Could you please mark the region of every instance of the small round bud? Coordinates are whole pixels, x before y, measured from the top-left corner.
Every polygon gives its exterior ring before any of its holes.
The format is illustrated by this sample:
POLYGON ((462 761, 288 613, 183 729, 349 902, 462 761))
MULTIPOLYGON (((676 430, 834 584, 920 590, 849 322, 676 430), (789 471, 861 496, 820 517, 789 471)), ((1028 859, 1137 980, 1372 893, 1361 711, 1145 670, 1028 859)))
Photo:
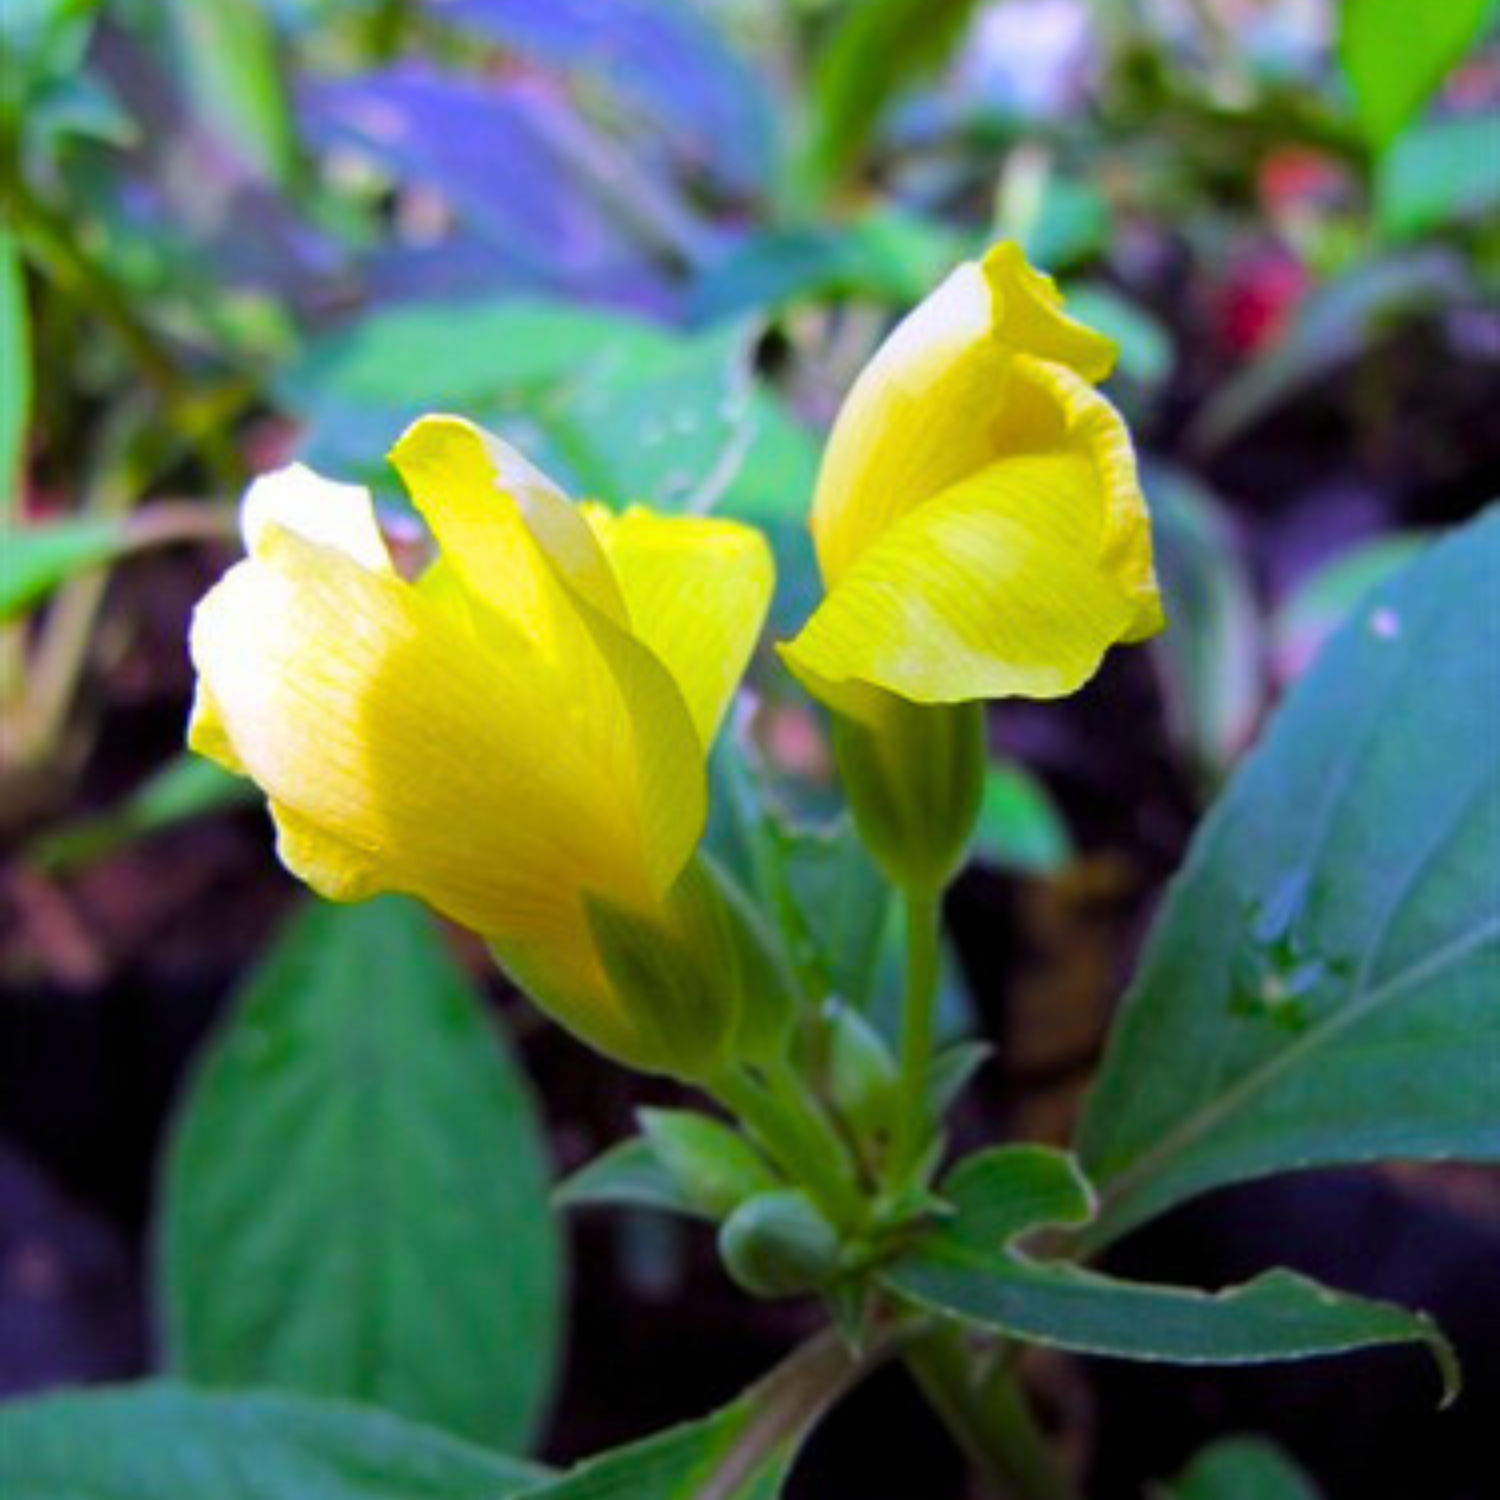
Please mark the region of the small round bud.
POLYGON ((814 1291, 838 1272, 840 1244, 837 1233, 805 1193, 790 1189, 758 1194, 742 1202, 720 1228, 719 1250, 727 1271, 739 1286, 757 1296, 779 1297, 814 1291))

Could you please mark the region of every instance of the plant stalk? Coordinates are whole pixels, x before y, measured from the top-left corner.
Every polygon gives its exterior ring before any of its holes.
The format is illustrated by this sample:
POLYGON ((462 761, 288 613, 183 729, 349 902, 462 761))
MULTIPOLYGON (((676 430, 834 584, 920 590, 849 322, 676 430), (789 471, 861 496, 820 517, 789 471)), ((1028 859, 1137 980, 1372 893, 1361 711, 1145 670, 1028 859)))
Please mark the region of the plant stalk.
POLYGON ((866 1201, 856 1182, 852 1160, 828 1125, 798 1091, 774 1092, 761 1086, 744 1071, 732 1069, 705 1084, 705 1089, 744 1123, 788 1177, 803 1185, 839 1230, 857 1230, 866 1218, 866 1201))
POLYGON ((943 1325, 909 1347, 903 1356, 919 1387, 967 1457, 1000 1500, 1081 1500, 1080 1492, 1059 1465, 1048 1439, 1039 1427, 1013 1367, 1006 1361, 982 1378, 959 1329, 943 1325))
POLYGON ((896 1122, 891 1161, 892 1182, 904 1186, 918 1166, 930 1140, 932 1124, 927 1101, 940 966, 941 894, 935 891, 907 890, 905 894, 907 929, 906 964, 896 1122))

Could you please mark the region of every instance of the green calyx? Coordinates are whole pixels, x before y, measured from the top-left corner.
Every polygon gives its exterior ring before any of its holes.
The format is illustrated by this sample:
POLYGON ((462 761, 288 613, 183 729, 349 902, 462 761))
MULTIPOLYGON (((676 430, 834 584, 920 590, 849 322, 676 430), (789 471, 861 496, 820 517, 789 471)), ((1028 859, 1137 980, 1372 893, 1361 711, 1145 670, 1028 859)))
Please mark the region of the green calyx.
POLYGON ((833 746, 845 792, 864 841, 885 873, 905 891, 941 891, 962 864, 982 802, 985 761, 985 736, 982 704, 920 705, 882 693, 877 711, 867 721, 834 716, 833 746))
POLYGON ((756 914, 729 878, 702 854, 689 863, 667 895, 665 916, 645 916, 600 897, 586 896, 583 900, 591 934, 610 985, 639 1030, 653 1037, 658 1070, 694 1082, 721 1071, 731 1060, 767 1060, 784 1047, 792 1016, 792 989, 756 914))

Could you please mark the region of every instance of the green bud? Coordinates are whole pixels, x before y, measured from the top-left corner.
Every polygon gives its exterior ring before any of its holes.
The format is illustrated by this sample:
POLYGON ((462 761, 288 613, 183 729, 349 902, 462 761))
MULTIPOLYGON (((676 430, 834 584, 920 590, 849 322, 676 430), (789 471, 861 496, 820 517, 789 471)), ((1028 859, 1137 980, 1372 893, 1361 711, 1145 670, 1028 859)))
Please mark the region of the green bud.
POLYGON ((732 1279, 744 1289, 759 1297, 780 1297, 816 1290, 838 1272, 840 1246, 837 1232, 803 1191, 786 1189, 756 1195, 741 1203, 719 1229, 719 1253, 732 1279))
POLYGON ((828 1083, 831 1099, 844 1120, 862 1135, 883 1134, 891 1125, 898 1087, 898 1070, 886 1042, 864 1016, 843 1001, 833 1000, 825 1012, 828 1029, 828 1083))
POLYGON ((647 1139, 657 1159, 687 1199, 712 1218, 722 1219, 748 1197, 777 1189, 777 1178, 757 1151, 730 1127, 706 1115, 686 1110, 642 1109, 638 1116, 647 1139))
POLYGON ((833 746, 847 798, 866 844, 887 875, 904 890, 940 891, 961 866, 981 806, 986 754, 982 704, 920 705, 888 694, 880 694, 877 709, 867 721, 834 715, 833 746))

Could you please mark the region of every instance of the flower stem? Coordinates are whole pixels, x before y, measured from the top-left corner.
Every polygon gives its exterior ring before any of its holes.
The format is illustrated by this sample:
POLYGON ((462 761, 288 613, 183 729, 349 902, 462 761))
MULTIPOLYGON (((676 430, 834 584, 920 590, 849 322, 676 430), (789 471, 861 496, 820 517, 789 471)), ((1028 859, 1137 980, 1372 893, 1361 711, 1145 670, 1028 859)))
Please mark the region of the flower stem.
POLYGON ((905 893, 907 929, 906 965, 896 1123, 891 1162, 892 1182, 904 1185, 919 1164, 930 1139, 931 1123, 927 1099, 939 974, 939 946, 942 898, 938 891, 909 889, 905 893))
POLYGON ((803 1185, 839 1230, 857 1230, 866 1218, 866 1204, 855 1179, 852 1161, 837 1137, 802 1095, 800 1089, 773 1091, 762 1086, 742 1070, 731 1069, 705 1084, 707 1090, 744 1123, 788 1177, 803 1185))
POLYGON ((904 1360, 927 1399, 975 1467, 1004 1500, 1080 1500, 1079 1492, 1060 1466, 1044 1433, 1040 1430, 1020 1382, 1008 1362, 981 1379, 960 1331, 949 1326, 937 1328, 906 1351, 904 1360))

